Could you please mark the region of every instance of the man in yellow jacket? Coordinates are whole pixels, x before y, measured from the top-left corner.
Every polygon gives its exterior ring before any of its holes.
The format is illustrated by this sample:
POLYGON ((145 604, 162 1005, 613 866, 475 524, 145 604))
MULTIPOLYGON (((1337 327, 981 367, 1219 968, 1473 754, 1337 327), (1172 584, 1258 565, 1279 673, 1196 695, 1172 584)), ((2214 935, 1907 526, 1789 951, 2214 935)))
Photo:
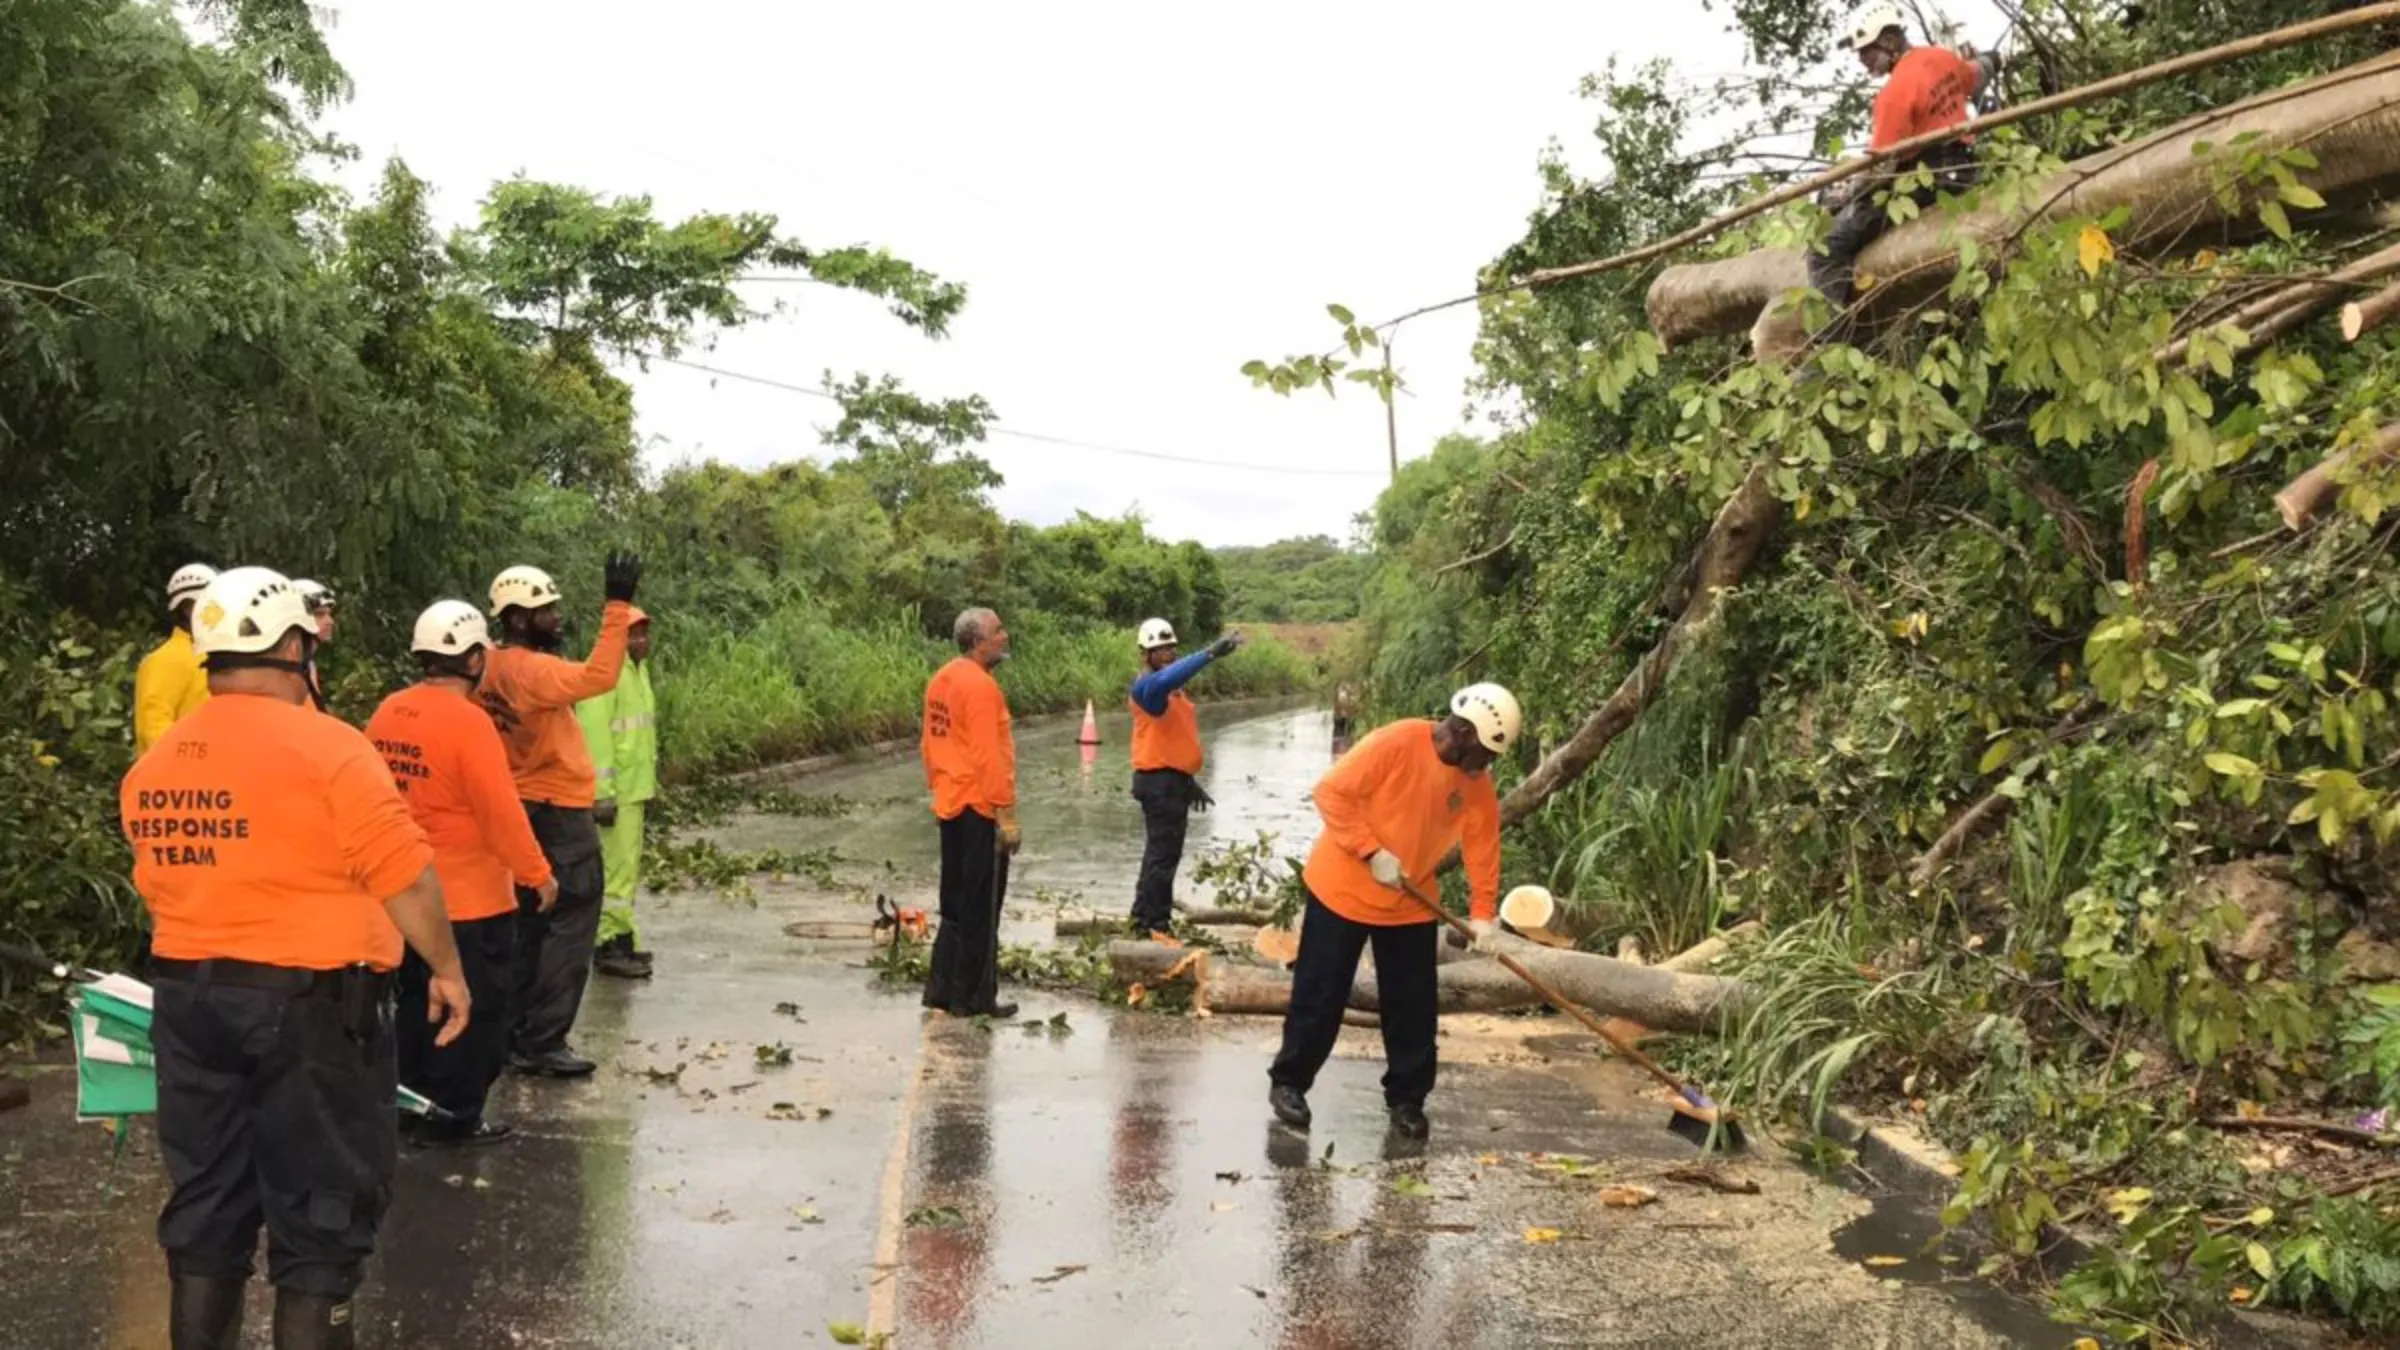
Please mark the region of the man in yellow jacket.
POLYGON ((174 573, 167 585, 167 605, 173 624, 171 634, 139 662, 134 681, 134 744, 137 757, 159 741, 173 724, 200 706, 208 697, 207 677, 193 642, 191 623, 193 608, 200 594, 217 576, 215 568, 192 562, 174 573))

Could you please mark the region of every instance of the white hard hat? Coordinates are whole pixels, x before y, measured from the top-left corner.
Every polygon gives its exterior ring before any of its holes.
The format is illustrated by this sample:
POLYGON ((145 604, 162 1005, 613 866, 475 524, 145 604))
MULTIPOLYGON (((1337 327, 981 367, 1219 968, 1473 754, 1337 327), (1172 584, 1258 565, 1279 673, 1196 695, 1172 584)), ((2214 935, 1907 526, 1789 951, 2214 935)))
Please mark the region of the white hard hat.
POLYGON ((238 567, 220 574, 200 593, 192 621, 195 650, 204 657, 220 654, 264 654, 272 651, 295 629, 312 636, 317 629, 298 590, 283 575, 262 567, 238 567))
POLYGON ((1177 636, 1171 624, 1165 618, 1150 618, 1140 626, 1137 638, 1138 648, 1144 652, 1159 648, 1178 645, 1177 636))
POLYGON ((491 646, 486 619, 471 603, 460 600, 441 600, 429 607, 416 619, 410 649, 414 654, 458 655, 491 646))
POLYGON ((184 602, 196 598, 218 575, 216 569, 205 564, 194 562, 179 569, 171 576, 166 588, 167 605, 170 610, 184 602))
POLYGON ((1850 33, 1849 47, 1855 53, 1876 44, 1885 32, 1893 28, 1906 28, 1906 17, 1898 5, 1891 3, 1870 3, 1856 13, 1850 33))
POLYGON ((336 607, 337 599, 335 593, 322 583, 309 579, 293 579, 291 583, 312 614, 336 607))
POLYGON ((535 567, 520 565, 510 567, 499 574, 492 583, 489 595, 491 616, 497 618, 508 608, 540 609, 559 602, 560 593, 555 582, 547 572, 535 567))
POLYGON ((1488 750, 1499 753, 1509 750, 1516 743, 1521 727, 1521 712, 1516 698, 1502 685, 1487 682, 1467 686, 1454 694, 1450 706, 1451 713, 1475 725, 1479 742, 1488 750))

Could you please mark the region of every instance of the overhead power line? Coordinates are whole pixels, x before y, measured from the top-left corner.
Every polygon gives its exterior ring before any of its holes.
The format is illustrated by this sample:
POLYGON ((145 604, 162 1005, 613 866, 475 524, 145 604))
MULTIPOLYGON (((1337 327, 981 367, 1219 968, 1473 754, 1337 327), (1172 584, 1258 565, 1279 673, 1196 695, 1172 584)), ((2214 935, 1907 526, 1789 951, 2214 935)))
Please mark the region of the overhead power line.
MULTIPOLYGON (((1067 448, 1234 471, 1326 477, 1383 478, 1384 471, 1343 469, 1228 461, 1092 442, 993 425, 987 428, 986 434, 1067 448)), ((829 389, 730 370, 677 358, 655 357, 655 361, 718 377, 839 403, 839 398, 829 389)))

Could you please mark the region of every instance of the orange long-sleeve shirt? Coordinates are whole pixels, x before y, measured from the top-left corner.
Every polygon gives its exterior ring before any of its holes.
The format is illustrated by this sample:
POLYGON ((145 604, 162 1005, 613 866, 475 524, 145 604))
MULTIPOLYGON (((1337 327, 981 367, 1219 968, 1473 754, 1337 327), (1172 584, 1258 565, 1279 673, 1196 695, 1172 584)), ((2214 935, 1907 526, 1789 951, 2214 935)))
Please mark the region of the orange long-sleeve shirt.
POLYGON ((1975 94, 1981 78, 1976 66, 1946 47, 1917 45, 1902 55, 1873 101, 1869 150, 1878 151, 1905 140, 1967 122, 1968 100, 1975 94))
POLYGON ((963 655, 944 665, 929 683, 925 694, 921 749, 934 815, 947 821, 970 809, 995 817, 998 809, 1015 805, 1015 759, 1011 718, 1004 695, 990 671, 963 655))
POLYGON ((596 799, 596 774, 574 705, 615 688, 624 661, 632 608, 622 601, 606 604, 601 631, 588 658, 582 663, 512 645, 491 649, 479 693, 481 701, 501 734, 520 799, 565 807, 590 807, 596 799))
POLYGON ((470 922, 516 912, 514 885, 539 886, 551 878, 552 869, 539 848, 512 778, 504 745, 490 719, 467 694, 421 683, 387 697, 366 726, 366 734, 385 759, 412 815, 430 842, 449 917, 455 922, 470 922))
POLYGON ((1461 847, 1470 884, 1470 910, 1475 919, 1490 919, 1496 914, 1500 873, 1498 796, 1488 772, 1468 773, 1444 763, 1435 751, 1433 723, 1413 719, 1381 727, 1358 742, 1318 783, 1313 796, 1324 825, 1302 875, 1311 894, 1341 916, 1362 924, 1392 925, 1433 921, 1420 904, 1402 892, 1376 883, 1367 860, 1380 848, 1399 856, 1408 879, 1427 897, 1438 896, 1435 868, 1452 847, 1461 847))
POLYGON ((399 964, 403 940, 382 905, 421 877, 434 855, 371 743, 357 729, 307 708, 257 695, 214 696, 178 723, 130 769, 119 790, 122 825, 134 855, 134 883, 153 913, 155 954, 180 961, 226 958, 321 971, 361 963, 388 970, 399 964))

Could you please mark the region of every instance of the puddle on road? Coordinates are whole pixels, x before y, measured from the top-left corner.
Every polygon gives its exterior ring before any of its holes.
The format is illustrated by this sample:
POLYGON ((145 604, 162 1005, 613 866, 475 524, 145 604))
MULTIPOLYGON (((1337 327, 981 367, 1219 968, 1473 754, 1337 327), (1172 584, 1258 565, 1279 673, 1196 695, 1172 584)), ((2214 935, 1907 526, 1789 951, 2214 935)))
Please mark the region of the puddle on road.
MULTIPOLYGON (((1017 727, 1018 781, 1025 846, 1011 868, 1010 908, 1063 904, 1113 911, 1129 905, 1144 836, 1141 815, 1129 792, 1130 715, 1121 711, 1099 717, 1101 744, 1089 755, 1075 743, 1081 717, 1044 719, 1017 727)), ((1191 899, 1190 868, 1213 848, 1256 841, 1261 831, 1275 834, 1279 852, 1303 855, 1319 828, 1308 794, 1333 760, 1332 721, 1327 709, 1251 702, 1200 709, 1208 759, 1201 776, 1216 809, 1193 817, 1177 894, 1191 899)), ((700 833, 727 850, 835 848, 846 878, 887 878, 892 884, 930 890, 938 870, 938 837, 925 803, 923 771, 914 754, 829 769, 792 780, 788 785, 810 795, 840 796, 856 805, 833 818, 746 814, 700 833)))
POLYGON ((1935 1286, 1983 1326, 2023 1347, 2071 1347, 2080 1333, 2048 1319, 2039 1307, 1971 1274, 1977 1257, 1959 1243, 1945 1240, 1937 1204, 1901 1193, 1866 1193, 1872 1211, 1833 1232, 1831 1240, 1835 1254, 1857 1263, 1872 1276, 1906 1283, 1935 1286), (1941 1259, 1946 1251, 1958 1258, 1948 1263, 1941 1259))

